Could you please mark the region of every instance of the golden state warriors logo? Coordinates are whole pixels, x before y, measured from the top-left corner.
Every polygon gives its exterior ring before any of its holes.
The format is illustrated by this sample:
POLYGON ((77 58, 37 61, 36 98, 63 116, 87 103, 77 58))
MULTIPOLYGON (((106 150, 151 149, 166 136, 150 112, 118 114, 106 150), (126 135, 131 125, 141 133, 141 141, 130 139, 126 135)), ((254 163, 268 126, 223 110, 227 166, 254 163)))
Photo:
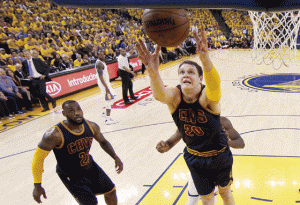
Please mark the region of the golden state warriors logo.
MULTIPOLYGON (((300 92, 300 74, 272 74, 270 75, 261 75, 249 76, 245 78, 239 84, 238 82, 239 86, 247 87, 249 91, 259 90, 275 92, 286 92, 293 93, 300 92)), ((235 87, 237 83, 235 80, 233 84, 235 87)))

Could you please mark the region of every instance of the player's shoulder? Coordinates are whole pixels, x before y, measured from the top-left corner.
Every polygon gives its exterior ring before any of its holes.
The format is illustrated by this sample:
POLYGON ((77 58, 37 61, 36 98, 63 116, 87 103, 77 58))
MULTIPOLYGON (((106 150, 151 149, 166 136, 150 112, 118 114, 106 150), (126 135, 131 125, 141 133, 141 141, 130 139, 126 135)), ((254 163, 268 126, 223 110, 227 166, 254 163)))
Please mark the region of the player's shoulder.
POLYGON ((43 138, 43 140, 57 140, 61 139, 61 133, 57 127, 55 126, 50 128, 44 133, 43 138))
POLYGON ((85 120, 86 122, 95 133, 96 130, 96 132, 100 130, 100 126, 96 123, 92 121, 90 121, 86 119, 85 120))

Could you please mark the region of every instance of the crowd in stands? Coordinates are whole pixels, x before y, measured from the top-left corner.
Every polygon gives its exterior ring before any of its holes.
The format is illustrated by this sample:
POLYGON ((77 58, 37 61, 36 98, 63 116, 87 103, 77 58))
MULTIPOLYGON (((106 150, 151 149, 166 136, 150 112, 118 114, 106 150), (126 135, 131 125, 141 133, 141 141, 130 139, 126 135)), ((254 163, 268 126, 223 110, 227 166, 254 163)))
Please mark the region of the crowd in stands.
MULTIPOLYGON (((0 97, 1 106, 0 117, 10 118, 15 114, 21 114, 32 109, 33 97, 28 88, 21 85, 20 80, 22 77, 22 61, 25 59, 22 51, 25 49, 30 50, 33 58, 39 58, 45 62, 50 66, 50 73, 58 72, 94 63, 98 52, 104 50, 106 57, 106 61, 114 61, 120 54, 121 47, 133 55, 138 54, 135 48, 135 44, 138 39, 142 39, 149 51, 155 51, 155 45, 146 35, 142 26, 142 20, 143 9, 89 9, 61 7, 54 4, 47 0, 34 1, 30 0, 24 1, 19 0, 9 1, 4 1, 0 0, 0 70, 2 74, 0 77, 0 97), (3 87, 1 82, 6 80, 10 82, 10 95, 3 87)), ((198 29, 204 24, 207 34, 210 48, 214 49, 231 48, 247 48, 251 47, 252 33, 251 21, 247 12, 228 10, 224 10, 222 14, 232 31, 230 38, 226 38, 220 29, 216 21, 209 10, 205 9, 188 9, 187 11, 190 18, 191 30, 198 29)), ((196 44, 191 34, 181 45, 176 48, 162 48, 160 54, 160 59, 162 63, 178 59, 182 57, 196 53, 196 44)))

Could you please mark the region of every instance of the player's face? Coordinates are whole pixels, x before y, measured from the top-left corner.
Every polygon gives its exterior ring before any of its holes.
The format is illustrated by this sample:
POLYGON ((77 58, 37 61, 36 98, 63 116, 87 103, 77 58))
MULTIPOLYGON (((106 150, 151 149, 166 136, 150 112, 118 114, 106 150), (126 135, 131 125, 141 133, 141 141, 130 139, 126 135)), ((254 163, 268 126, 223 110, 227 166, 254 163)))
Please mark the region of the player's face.
POLYGON ((183 64, 179 69, 178 73, 181 87, 182 87, 182 89, 190 88, 194 88, 198 86, 202 83, 202 76, 200 77, 197 70, 195 66, 188 64, 183 64))
POLYGON ((69 122, 75 125, 81 125, 83 122, 83 112, 79 104, 77 103, 69 103, 65 109, 64 109, 63 113, 66 118, 67 118, 68 122, 69 122))

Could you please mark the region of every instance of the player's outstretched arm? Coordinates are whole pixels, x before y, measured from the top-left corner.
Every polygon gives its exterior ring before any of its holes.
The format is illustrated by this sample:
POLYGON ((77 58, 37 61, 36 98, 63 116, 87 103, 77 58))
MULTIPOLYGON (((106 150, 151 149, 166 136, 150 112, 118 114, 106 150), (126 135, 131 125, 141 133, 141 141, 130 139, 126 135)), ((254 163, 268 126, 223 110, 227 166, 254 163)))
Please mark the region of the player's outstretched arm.
POLYGON ((161 141, 157 144, 156 148, 158 152, 163 153, 168 151, 179 142, 182 138, 183 137, 181 133, 180 133, 178 129, 177 129, 175 133, 165 142, 166 141, 161 141))
POLYGON ((238 132, 233 128, 232 124, 229 119, 225 117, 221 117, 221 124, 225 129, 225 130, 228 134, 229 139, 228 143, 230 147, 235 148, 239 148, 241 149, 245 147, 245 145, 244 141, 238 132))
POLYGON ((211 60, 209 54, 208 43, 204 27, 202 27, 201 31, 201 35, 199 36, 196 30, 193 33, 194 36, 197 43, 197 50, 199 54, 200 59, 203 65, 204 77, 204 78, 206 85, 205 92, 207 97, 211 104, 212 103, 218 103, 221 97, 221 92, 220 77, 211 60))
POLYGON ((119 157, 116 154, 113 148, 109 142, 109 141, 106 140, 100 130, 100 127, 95 123, 89 121, 90 124, 93 128, 94 132, 94 139, 99 142, 100 145, 103 150, 112 157, 115 161, 115 167, 118 174, 119 174, 122 172, 123 168, 123 164, 119 157))
POLYGON ((38 203, 42 203, 41 199, 40 198, 42 194, 46 200, 46 195, 45 191, 41 185, 42 179, 43 167, 45 158, 46 158, 52 149, 57 146, 60 146, 62 142, 62 139, 59 132, 54 128, 51 128, 45 133, 36 150, 34 154, 33 160, 32 163, 32 172, 34 181, 34 185, 33 196, 34 200, 38 202, 38 203))
POLYGON ((139 53, 139 58, 146 67, 149 73, 150 81, 150 86, 153 92, 153 95, 155 99, 163 103, 168 104, 168 105, 173 103, 174 102, 175 92, 179 89, 175 88, 166 88, 160 76, 159 71, 159 52, 161 47, 157 45, 154 53, 152 54, 148 52, 144 44, 140 38, 136 46, 136 47, 139 53))

